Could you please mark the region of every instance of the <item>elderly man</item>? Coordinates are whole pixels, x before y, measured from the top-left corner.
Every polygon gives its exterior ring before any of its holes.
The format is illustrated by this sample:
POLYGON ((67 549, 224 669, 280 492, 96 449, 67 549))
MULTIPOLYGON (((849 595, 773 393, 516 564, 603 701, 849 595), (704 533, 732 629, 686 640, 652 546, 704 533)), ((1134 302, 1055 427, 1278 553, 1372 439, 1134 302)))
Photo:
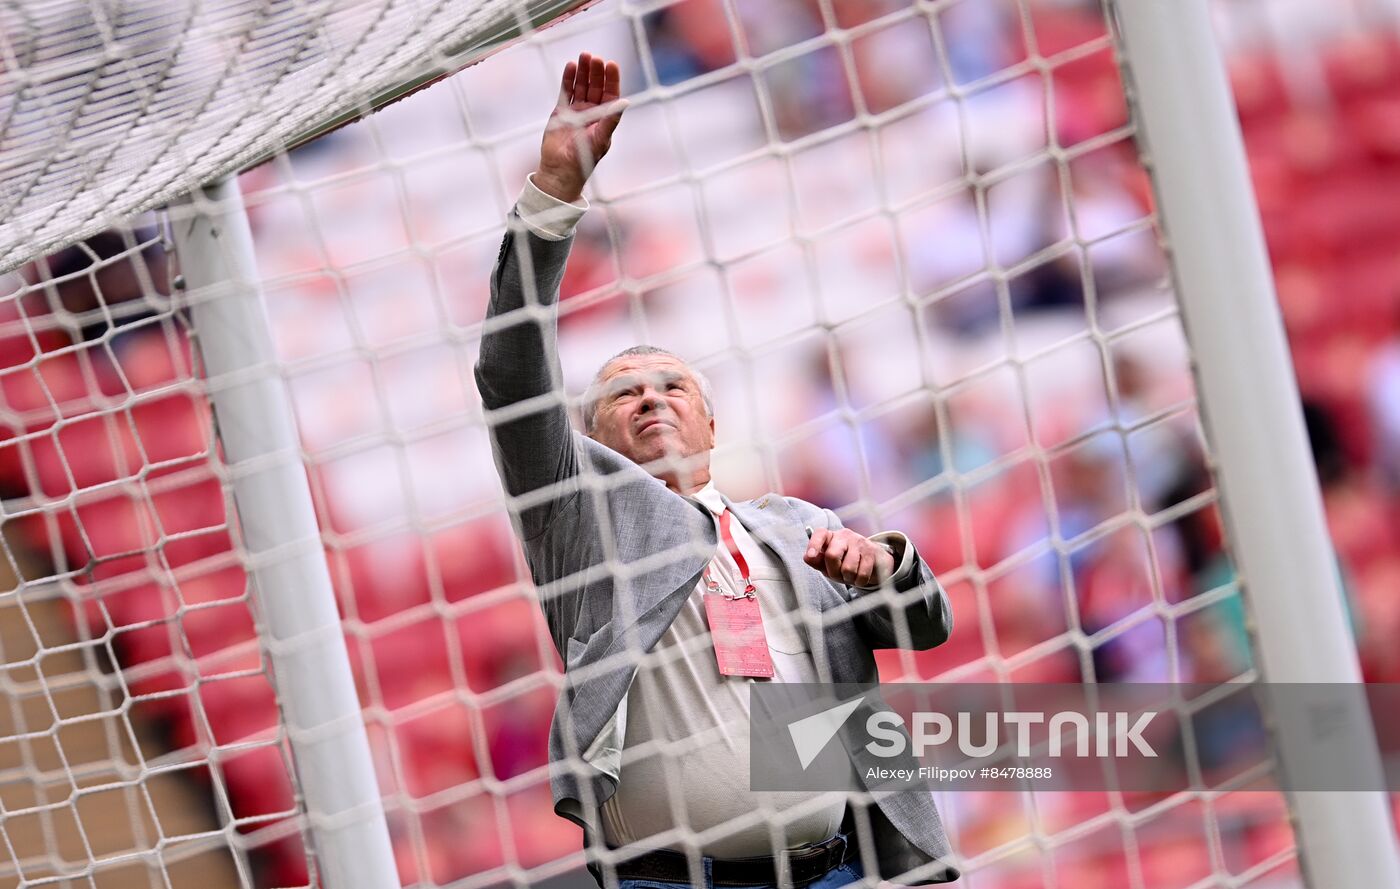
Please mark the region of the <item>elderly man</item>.
POLYGON ((542 141, 540 161, 512 212, 491 283, 492 295, 476 372, 500 473, 565 676, 550 735, 551 770, 556 812, 583 826, 591 870, 601 884, 633 889, 661 885, 830 887, 875 877, 919 884, 958 878, 930 793, 752 792, 749 779, 749 690, 753 682, 875 682, 874 648, 930 648, 945 641, 953 624, 945 594, 904 535, 890 532, 869 539, 845 528, 831 511, 775 494, 740 504, 723 496, 709 477, 716 419, 705 377, 670 352, 642 345, 622 352, 601 367, 582 404, 586 436, 571 431, 557 360, 555 304, 575 225, 588 206, 581 193, 594 164, 606 154, 623 111, 618 65, 584 53, 564 69, 561 94, 542 141))

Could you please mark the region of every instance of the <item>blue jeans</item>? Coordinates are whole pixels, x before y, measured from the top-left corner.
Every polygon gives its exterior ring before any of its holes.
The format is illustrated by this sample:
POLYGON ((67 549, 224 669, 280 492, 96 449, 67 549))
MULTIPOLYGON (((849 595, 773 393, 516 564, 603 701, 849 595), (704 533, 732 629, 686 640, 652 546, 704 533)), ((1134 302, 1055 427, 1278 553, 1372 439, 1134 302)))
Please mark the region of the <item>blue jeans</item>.
MULTIPOLYGON (((820 878, 805 885, 805 889, 833 889, 862 881, 864 875, 860 859, 856 858, 839 867, 833 869, 820 878)), ((704 869, 704 885, 682 882, 670 882, 640 879, 619 879, 619 889, 687 889, 693 885, 698 889, 714 889, 710 875, 713 858, 703 857, 702 861, 704 869)), ((772 885, 767 886, 745 887, 745 889, 777 889, 772 885)))

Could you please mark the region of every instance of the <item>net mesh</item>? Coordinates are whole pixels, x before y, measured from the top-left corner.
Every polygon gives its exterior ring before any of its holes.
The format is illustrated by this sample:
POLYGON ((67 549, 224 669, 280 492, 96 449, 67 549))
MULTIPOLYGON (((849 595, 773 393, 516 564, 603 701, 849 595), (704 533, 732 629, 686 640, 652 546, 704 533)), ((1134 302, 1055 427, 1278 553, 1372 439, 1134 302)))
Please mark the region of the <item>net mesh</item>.
MULTIPOLYGON (((883 680, 1216 682, 1252 677, 1246 614, 1228 556, 1179 320, 1103 12, 1095 3, 710 0, 605 2, 433 88, 272 161, 242 177, 279 359, 275 372, 291 393, 404 885, 468 886, 535 882, 579 867, 581 832, 552 812, 546 746, 561 670, 496 480, 473 368, 505 214, 534 159, 562 63, 584 48, 621 61, 632 105, 594 182, 564 281, 559 343, 566 390, 580 394, 605 358, 639 341, 671 349, 708 374, 718 402, 715 478, 734 500, 776 491, 834 509, 851 528, 904 530, 947 588, 957 623, 951 640, 930 652, 879 651, 883 680)), ((12 701, 0 767, 10 878, 147 879, 234 885, 312 885, 304 828, 189 333, 171 301, 159 234, 128 227, 22 269, 5 301, 5 547, 15 579, 4 599, 6 689, 12 701), (108 849, 83 830, 87 797, 111 794, 133 830, 108 849), (167 776, 187 798, 177 821, 155 791, 167 776), (81 759, 67 731, 101 726, 81 759), (34 821, 28 847, 15 839, 21 817, 34 821), (85 704, 66 710, 59 699, 81 688, 85 704)), ((1299 886, 1295 844, 1280 793, 1202 788, 1158 800, 1120 793, 944 793, 937 800, 967 886, 1299 886)), ((261 132, 281 134, 253 149, 192 124, 234 166, 305 130, 260 111, 261 132)), ((16 233, 15 258, 101 227, 103 218, 16 233)), ((158 201, 205 174, 184 167, 166 183, 113 214, 158 201)), ((792 813, 765 804, 732 831, 782 824, 792 813)), ((678 754, 717 742, 699 731, 670 746, 678 754)), ((278 14, 320 21, 320 7, 287 5, 278 14)), ((362 108, 372 91, 357 82, 343 108, 362 108)), ((696 838, 682 817, 672 839, 696 838)))
POLYGON ((25 268, 10 278, 3 311, 3 370, 6 590, 2 598, 6 709, 0 784, 8 884, 71 886, 249 885, 281 856, 304 863, 292 775, 225 502, 212 423, 183 318, 172 307, 163 237, 150 224, 105 233, 25 268))
POLYGON ((333 2, 271 2, 167 3, 151 0, 111 3, 57 2, 7 4, 0 12, 0 60, 0 176, 4 182, 0 248, 0 268, 6 268, 98 232, 128 216, 164 204, 204 182, 244 168, 320 132, 354 118, 503 44, 533 22, 548 21, 581 1, 429 3, 388 0, 333 2))

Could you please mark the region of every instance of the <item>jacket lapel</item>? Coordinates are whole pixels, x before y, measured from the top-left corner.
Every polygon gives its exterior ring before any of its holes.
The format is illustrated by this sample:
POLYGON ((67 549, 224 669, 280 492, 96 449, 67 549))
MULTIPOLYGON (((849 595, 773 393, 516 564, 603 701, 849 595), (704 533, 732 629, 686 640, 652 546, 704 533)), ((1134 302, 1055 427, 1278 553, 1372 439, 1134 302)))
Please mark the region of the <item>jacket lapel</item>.
MULTIPOLYGON (((796 588, 798 584, 798 574, 794 571, 792 550, 794 545, 789 529, 783 527, 781 522, 776 522, 771 497, 760 501, 768 504, 764 509, 758 508, 753 501, 737 502, 721 494, 726 506, 754 538, 766 545, 778 558, 791 577, 796 588)), ((800 553, 794 558, 800 563, 800 553)))

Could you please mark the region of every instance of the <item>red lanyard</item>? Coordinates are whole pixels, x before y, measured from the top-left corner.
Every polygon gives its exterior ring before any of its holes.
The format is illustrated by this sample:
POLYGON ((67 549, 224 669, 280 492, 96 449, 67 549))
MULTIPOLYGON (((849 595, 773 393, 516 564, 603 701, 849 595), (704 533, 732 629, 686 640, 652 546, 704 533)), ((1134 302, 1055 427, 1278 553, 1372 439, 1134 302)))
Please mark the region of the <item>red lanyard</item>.
MULTIPOLYGON (((722 540, 738 568, 744 583, 744 596, 752 596, 755 592, 755 588, 750 578, 748 565, 737 544, 730 529, 731 517, 731 512, 726 508, 719 516, 719 523, 722 540)), ((709 575, 708 565, 705 570, 705 578, 708 588, 712 591, 716 591, 718 586, 709 575)))

